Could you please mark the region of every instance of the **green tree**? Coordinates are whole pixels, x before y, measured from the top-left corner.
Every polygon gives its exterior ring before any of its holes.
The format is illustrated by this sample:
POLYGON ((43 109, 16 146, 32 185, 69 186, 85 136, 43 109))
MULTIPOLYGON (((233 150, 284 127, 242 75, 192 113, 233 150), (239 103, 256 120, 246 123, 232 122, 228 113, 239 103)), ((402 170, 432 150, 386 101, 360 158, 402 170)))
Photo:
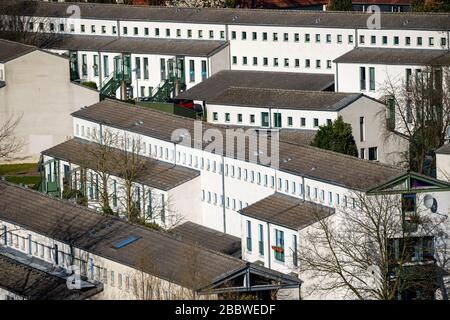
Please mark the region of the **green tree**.
POLYGON ((345 154, 354 156, 358 156, 356 144, 354 138, 352 134, 352 130, 351 125, 344 122, 340 115, 335 121, 331 123, 324 126, 321 126, 317 132, 311 145, 317 147, 345 154))
POLYGON ((334 11, 352 11, 352 0, 329 0, 327 7, 327 10, 334 11))
POLYGON ((450 0, 414 0, 411 4, 411 11, 416 12, 450 12, 450 0))

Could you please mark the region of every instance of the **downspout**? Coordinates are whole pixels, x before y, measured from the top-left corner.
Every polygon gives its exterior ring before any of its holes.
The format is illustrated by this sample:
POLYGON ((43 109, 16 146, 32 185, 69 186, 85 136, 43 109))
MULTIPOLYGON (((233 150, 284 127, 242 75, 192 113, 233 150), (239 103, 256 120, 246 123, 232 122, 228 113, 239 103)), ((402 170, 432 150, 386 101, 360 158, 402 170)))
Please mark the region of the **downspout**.
POLYGON ((302 178, 302 188, 301 192, 302 190, 302 196, 304 202, 305 200, 305 179, 303 175, 302 178))
POLYGON ((267 230, 268 246, 268 268, 271 269, 271 253, 270 248, 271 250, 270 241, 270 224, 271 223, 267 222, 267 230))
POLYGON ((338 78, 339 80, 338 69, 338 63, 334 63, 336 64, 336 69, 335 84, 335 92, 339 92, 339 88, 338 83, 339 83, 338 78))
POLYGON ((222 176, 222 202, 223 220, 223 232, 226 233, 226 217, 225 198, 225 158, 223 154, 222 155, 222 162, 221 166, 222 166, 221 170, 222 176))
POLYGON ((102 88, 103 80, 103 71, 102 60, 102 56, 100 51, 98 51, 98 55, 99 59, 98 64, 99 80, 99 90, 103 89, 102 88))
POLYGON ((355 44, 354 48, 358 48, 358 29, 355 29, 355 44))

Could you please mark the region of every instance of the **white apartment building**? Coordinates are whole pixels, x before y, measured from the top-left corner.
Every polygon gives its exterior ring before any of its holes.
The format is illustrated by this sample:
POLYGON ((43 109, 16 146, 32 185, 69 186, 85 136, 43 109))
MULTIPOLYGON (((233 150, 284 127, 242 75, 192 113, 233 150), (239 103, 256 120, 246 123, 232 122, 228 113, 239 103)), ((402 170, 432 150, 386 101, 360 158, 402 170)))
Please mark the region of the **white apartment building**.
POLYGON ((370 29, 368 22, 371 13, 359 12, 348 12, 282 11, 235 9, 122 6, 98 4, 73 3, 52 3, 40 2, 32 6, 22 14, 36 17, 36 21, 29 21, 28 29, 34 31, 70 33, 80 35, 172 39, 188 39, 229 41, 229 54, 227 62, 232 70, 254 70, 322 73, 335 74, 333 60, 357 47, 372 48, 382 47, 391 48, 422 49, 435 49, 444 50, 449 48, 449 19, 447 14, 381 13, 380 25, 370 29))
POLYGON ((70 56, 72 77, 81 81, 94 81, 97 86, 117 97, 121 96, 120 80, 125 80, 130 87, 130 98, 143 98, 155 95, 159 88, 174 77, 179 80, 177 91, 183 91, 201 82, 220 70, 229 69, 227 43, 223 41, 214 41, 175 39, 167 40, 151 38, 152 39, 138 38, 89 36, 81 35, 67 35, 58 37, 46 47, 53 52, 70 56))
POLYGON ((219 129, 223 133, 223 128, 207 124, 201 128, 192 120, 130 105, 116 101, 106 100, 74 113, 74 136, 79 139, 90 140, 86 130, 114 130, 120 135, 129 134, 139 138, 139 142, 147 144, 144 156, 200 171, 200 188, 192 193, 193 201, 201 201, 201 225, 241 238, 242 244, 242 257, 246 260, 257 263, 286 274, 293 273, 298 274, 294 261, 295 243, 302 240, 301 231, 312 223, 311 208, 319 207, 337 217, 342 210, 356 209, 355 192, 361 192, 369 194, 392 191, 413 194, 427 192, 433 196, 439 204, 440 212, 446 213, 450 208, 450 197, 444 191, 450 187, 444 182, 406 172, 394 167, 310 147, 279 141, 279 168, 249 162, 247 158, 217 154, 208 150, 208 138, 201 145, 202 137, 197 130, 208 136, 211 129, 219 129), (173 131, 181 128, 188 130, 182 132, 183 142, 173 140, 173 131), (194 139, 188 143, 188 131, 194 139), (260 250, 259 240, 263 243, 260 250))
POLYGON ((99 101, 99 92, 71 82, 69 74, 69 62, 66 58, 52 54, 34 47, 4 40, 0 40, 0 125, 9 119, 20 119, 14 133, 18 141, 22 146, 21 150, 12 155, 11 162, 29 162, 38 161, 41 151, 64 141, 72 134, 70 113, 85 105, 89 105, 99 101))
POLYGON ((8 270, 2 270, 2 274, 8 274, 11 269, 26 268, 32 272, 33 277, 27 285, 37 278, 43 281, 34 288, 34 292, 20 292, 28 286, 19 287, 20 283, 11 283, 12 279, 20 274, 9 277, 0 276, 0 293, 8 298, 42 299, 51 298, 50 285, 55 284, 61 291, 54 299, 63 299, 70 295, 74 298, 105 299, 123 300, 127 299, 144 300, 155 299, 159 300, 172 299, 217 299, 224 293, 238 293, 253 294, 260 298, 270 294, 271 290, 299 288, 300 281, 293 277, 256 265, 241 260, 186 241, 182 241, 170 234, 156 231, 109 216, 105 216, 87 208, 53 198, 38 192, 0 181, 0 201, 2 208, 0 212, 1 247, 0 262, 3 266, 8 264, 8 270), (77 285, 76 280, 80 280, 81 290, 65 290, 66 282, 71 270, 77 270, 72 285, 77 285), (46 273, 46 277, 41 276, 42 271, 46 273), (273 280, 278 281, 277 285, 273 285, 273 280))
POLYGON ((263 89, 236 87, 232 87, 205 102, 208 122, 219 124, 235 125, 269 129, 318 130, 320 126, 324 126, 334 121, 341 116, 345 122, 351 125, 358 152, 360 158, 389 163, 401 162, 399 154, 407 149, 407 144, 402 142, 400 138, 390 134, 386 129, 386 120, 387 116, 386 107, 383 103, 361 94, 309 91, 263 89))
MULTIPOLYGON (((406 89, 407 83, 412 83, 414 79, 421 79, 422 73, 432 66, 448 66, 450 63, 450 54, 445 50, 414 49, 402 47, 388 48, 384 46, 380 48, 357 48, 334 60, 336 64, 335 78, 336 82, 335 87, 337 92, 360 92, 372 97, 379 99, 384 98, 389 93, 393 91, 392 88, 398 88, 399 92, 402 88, 406 89)), ((424 47, 427 40, 429 44, 433 38, 425 39, 418 37, 415 41, 422 43, 424 47)))

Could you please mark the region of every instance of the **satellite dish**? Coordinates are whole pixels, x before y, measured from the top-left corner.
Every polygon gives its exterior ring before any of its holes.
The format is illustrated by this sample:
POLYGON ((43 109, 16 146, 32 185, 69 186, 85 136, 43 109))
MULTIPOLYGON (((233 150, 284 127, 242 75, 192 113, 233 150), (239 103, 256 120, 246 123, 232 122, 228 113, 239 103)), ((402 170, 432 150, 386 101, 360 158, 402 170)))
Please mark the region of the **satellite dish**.
POLYGON ((429 195, 425 195, 424 200, 424 204, 426 208, 431 210, 432 213, 436 213, 438 208, 438 204, 436 199, 432 196, 428 194, 429 195))

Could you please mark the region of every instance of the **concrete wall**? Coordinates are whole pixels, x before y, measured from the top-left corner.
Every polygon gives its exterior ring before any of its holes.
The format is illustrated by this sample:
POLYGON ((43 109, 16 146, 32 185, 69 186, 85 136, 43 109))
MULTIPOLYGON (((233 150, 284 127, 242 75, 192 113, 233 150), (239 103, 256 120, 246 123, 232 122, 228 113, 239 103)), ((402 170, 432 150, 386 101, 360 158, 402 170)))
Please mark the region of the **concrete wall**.
POLYGON ((93 104, 99 101, 99 92, 71 83, 69 73, 69 60, 41 51, 35 51, 11 61, 5 64, 5 74, 6 86, 0 89, 0 119, 7 119, 11 117, 22 117, 14 135, 24 144, 21 152, 17 153, 13 162, 33 162, 39 159, 41 151, 64 141, 73 134, 70 114, 82 107, 93 104))

